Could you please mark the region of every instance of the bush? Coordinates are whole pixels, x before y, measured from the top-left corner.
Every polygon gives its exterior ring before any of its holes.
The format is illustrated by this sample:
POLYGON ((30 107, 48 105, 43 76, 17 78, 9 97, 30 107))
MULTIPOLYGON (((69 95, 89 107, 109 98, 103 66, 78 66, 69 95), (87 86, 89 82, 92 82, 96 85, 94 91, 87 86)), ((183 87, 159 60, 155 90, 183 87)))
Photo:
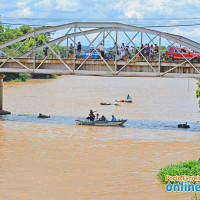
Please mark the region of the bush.
POLYGON ((191 176, 195 176, 199 175, 200 177, 200 161, 198 161, 192 160, 194 161, 189 161, 183 162, 176 164, 172 164, 168 165, 164 168, 161 168, 158 174, 157 175, 161 182, 166 183, 178 183, 178 181, 169 181, 171 180, 166 181, 165 178, 166 175, 173 176, 184 176, 182 175, 191 176))
POLYGON ((24 82, 28 79, 30 78, 37 79, 56 79, 57 77, 57 75, 55 74, 34 74, 31 76, 30 74, 26 73, 3 73, 6 75, 4 79, 5 82, 24 82))
POLYGON ((21 79, 16 78, 16 79, 8 81, 11 82, 22 82, 21 79))
POLYGON ((33 74, 32 77, 34 79, 56 79, 57 77, 57 75, 55 74, 33 74))
POLYGON ((23 82, 24 82, 28 79, 30 78, 30 74, 26 73, 19 73, 19 77, 21 77, 19 79, 23 82))
POLYGON ((4 79, 4 81, 11 82, 24 82, 28 79, 30 78, 30 74, 26 73, 3 73, 6 75, 4 79))

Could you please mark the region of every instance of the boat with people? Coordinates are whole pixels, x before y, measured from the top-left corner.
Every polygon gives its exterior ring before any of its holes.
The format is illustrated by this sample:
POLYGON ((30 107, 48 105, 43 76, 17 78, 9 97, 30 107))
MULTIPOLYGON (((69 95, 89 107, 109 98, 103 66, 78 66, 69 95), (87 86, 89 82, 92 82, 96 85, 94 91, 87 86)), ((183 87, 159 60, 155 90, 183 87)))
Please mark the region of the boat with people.
POLYGON ((130 99, 124 99, 126 100, 123 99, 117 102, 121 102, 132 103, 132 100, 130 99))
POLYGON ((78 125, 82 125, 99 126, 121 126, 128 120, 121 119, 123 120, 118 119, 118 121, 114 115, 112 115, 112 119, 110 121, 106 119, 106 118, 103 114, 100 118, 99 115, 99 113, 95 114, 97 115, 95 117, 94 112, 98 112, 97 111, 90 110, 89 115, 86 119, 82 120, 75 120, 76 124, 78 125))
POLYGON ((121 119, 123 120, 111 121, 99 121, 101 120, 97 121, 81 120, 75 120, 77 125, 82 125, 97 126, 121 126, 128 120, 125 120, 121 119))
POLYGON ((117 102, 121 102, 132 103, 132 100, 129 94, 128 94, 126 99, 125 100, 123 99, 117 102))
POLYGON ((190 128, 190 127, 187 123, 187 122, 184 124, 178 124, 178 128, 190 128))
POLYGON ((38 118, 50 118, 50 116, 44 115, 40 113, 39 112, 38 118))

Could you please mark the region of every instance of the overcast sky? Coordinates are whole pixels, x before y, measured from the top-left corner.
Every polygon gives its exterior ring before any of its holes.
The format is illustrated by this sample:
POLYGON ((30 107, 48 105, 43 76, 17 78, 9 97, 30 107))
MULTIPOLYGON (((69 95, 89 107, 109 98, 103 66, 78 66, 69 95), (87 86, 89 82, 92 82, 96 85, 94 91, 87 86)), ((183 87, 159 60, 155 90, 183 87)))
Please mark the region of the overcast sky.
MULTIPOLYGON (((126 0, 55 0, 0 0, 0 9, 1 21, 4 23, 17 23, 34 25, 57 25, 77 21, 116 21, 137 26, 153 26, 159 25, 164 26, 169 25, 192 24, 200 24, 200 4, 199 0, 126 0)), ((200 42, 200 26, 193 26, 191 27, 157 28, 153 27, 149 27, 158 30, 182 35, 198 42, 200 42)))

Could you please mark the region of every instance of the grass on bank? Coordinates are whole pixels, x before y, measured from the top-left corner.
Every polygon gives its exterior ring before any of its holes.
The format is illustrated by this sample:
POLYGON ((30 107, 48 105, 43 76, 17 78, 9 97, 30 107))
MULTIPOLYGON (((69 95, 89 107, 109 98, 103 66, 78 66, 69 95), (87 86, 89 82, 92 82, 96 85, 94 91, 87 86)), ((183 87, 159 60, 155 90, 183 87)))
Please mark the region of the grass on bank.
POLYGON ((194 193, 191 199, 192 200, 200 200, 200 196, 198 195, 196 194, 198 193, 194 193))
MULTIPOLYGON (((172 183, 177 183, 180 181, 169 181, 171 180, 166 181, 165 178, 166 175, 173 176, 180 176, 182 177, 183 175, 190 176, 200 176, 200 161, 193 160, 191 161, 182 162, 177 164, 172 164, 168 165, 164 168, 161 168, 158 173, 157 175, 160 181, 164 183, 169 183, 174 184, 172 183)), ((197 183, 194 181, 190 183, 197 183)))
POLYGON ((55 74, 31 74, 33 75, 26 73, 4 73, 5 75, 4 81, 7 82, 24 82, 28 79, 32 78, 33 79, 56 79, 57 77, 57 75, 55 74))

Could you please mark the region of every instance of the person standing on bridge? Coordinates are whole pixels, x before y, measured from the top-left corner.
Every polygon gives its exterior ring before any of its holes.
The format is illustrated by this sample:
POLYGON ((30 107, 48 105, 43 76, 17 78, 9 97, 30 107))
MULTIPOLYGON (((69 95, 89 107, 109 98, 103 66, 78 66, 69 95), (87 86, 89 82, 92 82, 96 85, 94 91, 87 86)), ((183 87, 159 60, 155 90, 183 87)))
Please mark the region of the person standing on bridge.
POLYGON ((101 53, 101 55, 104 59, 104 53, 105 49, 103 45, 103 44, 102 42, 99 46, 99 49, 101 53))
POLYGON ((115 53, 117 49, 117 55, 119 55, 121 51, 120 48, 119 44, 118 46, 117 43, 115 41, 114 46, 113 48, 115 53))
POLYGON ((122 43, 121 50, 121 58, 124 59, 125 53, 125 48, 124 43, 122 43))
POLYGON ((44 47, 43 51, 45 55, 45 58, 47 56, 48 46, 47 46, 45 47, 44 47))
POLYGON ((154 55, 155 53, 153 45, 151 45, 150 50, 150 58, 153 62, 154 55))
POLYGON ((146 51, 145 56, 147 60, 148 60, 150 52, 150 48, 149 44, 147 44, 146 49, 146 51))
POLYGON ((74 49, 73 45, 72 44, 71 42, 70 47, 69 53, 70 55, 70 59, 73 59, 74 49))
POLYGON ((155 44, 155 49, 154 47, 155 51, 156 55, 159 51, 159 46, 158 48, 157 44, 155 44))
POLYGON ((77 58, 81 58, 81 54, 80 56, 81 50, 81 44, 82 43, 78 42, 77 49, 77 58))
POLYGON ((145 48, 143 44, 141 46, 141 53, 140 57, 141 55, 141 60, 143 60, 145 55, 145 48))

